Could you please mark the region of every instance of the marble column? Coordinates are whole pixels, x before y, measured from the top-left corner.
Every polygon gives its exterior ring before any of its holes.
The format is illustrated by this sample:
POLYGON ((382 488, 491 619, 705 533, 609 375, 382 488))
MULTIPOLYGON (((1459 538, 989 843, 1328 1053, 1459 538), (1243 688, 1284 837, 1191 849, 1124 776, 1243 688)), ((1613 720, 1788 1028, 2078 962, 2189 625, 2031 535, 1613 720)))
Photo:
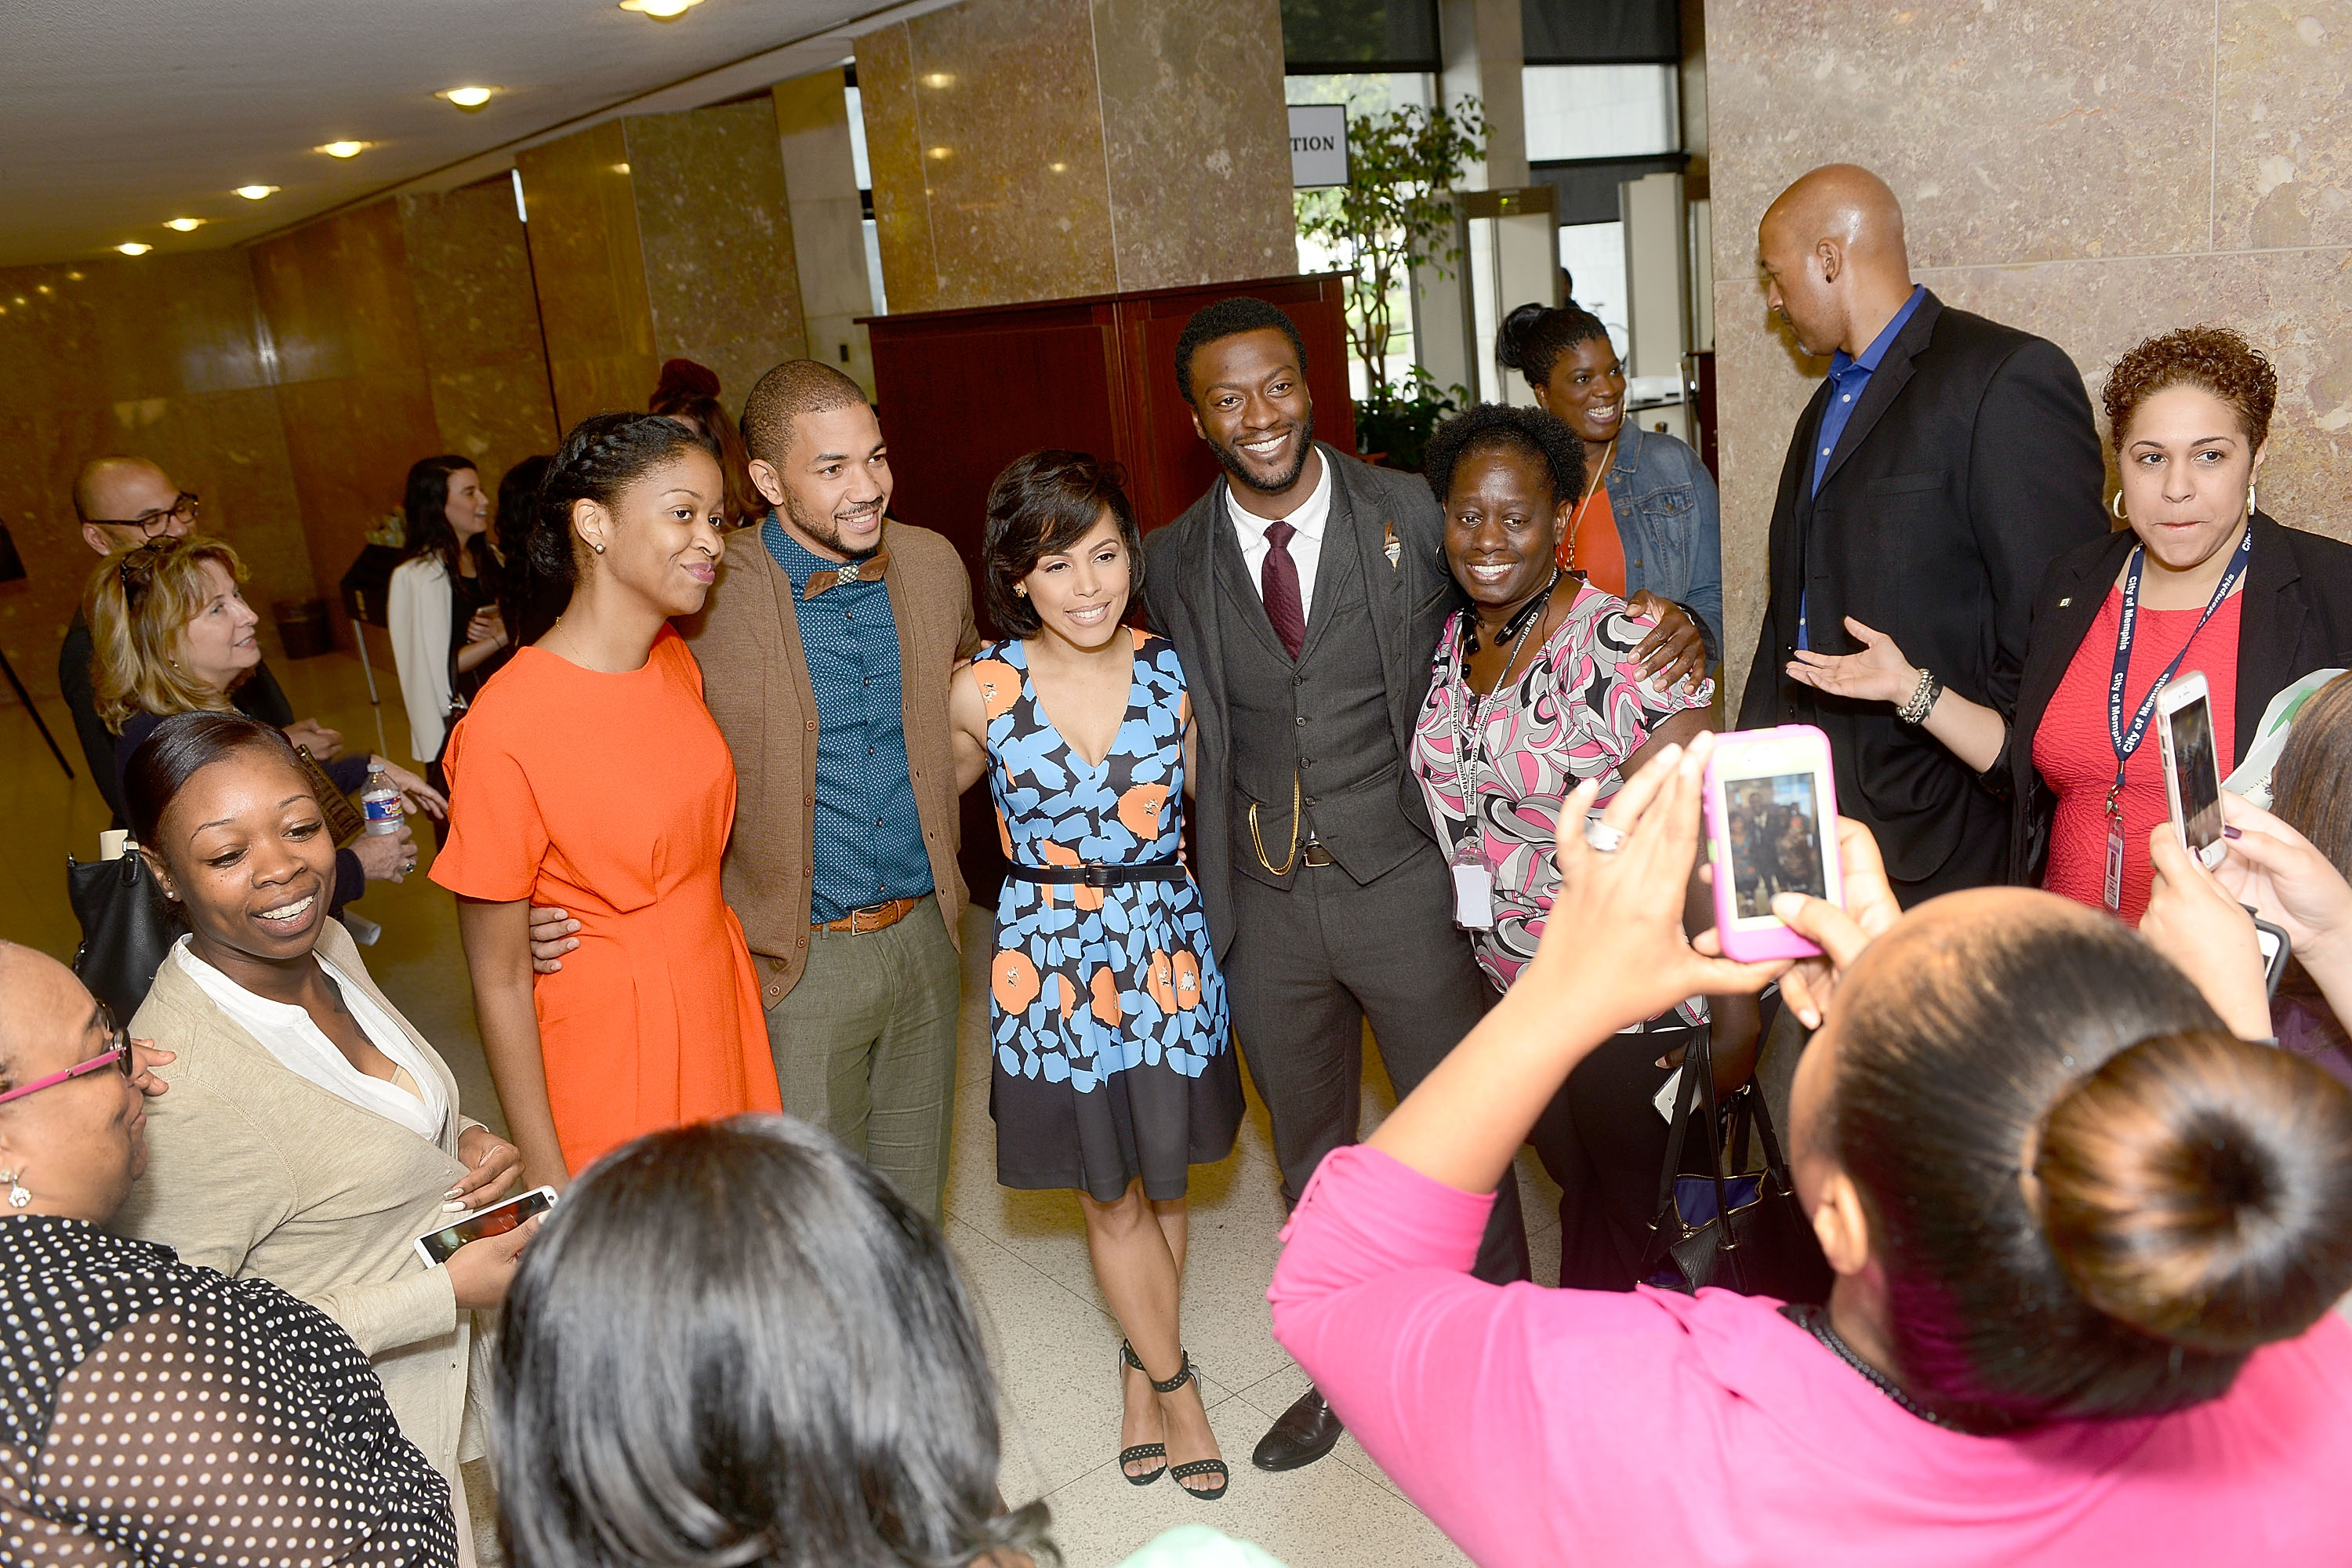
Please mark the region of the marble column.
POLYGON ((874 384, 867 333, 855 320, 874 311, 863 230, 863 207, 856 181, 843 71, 830 68, 778 84, 772 91, 790 201, 791 228, 809 354, 843 370, 872 394, 874 384))
POLYGON ((1290 274, 1296 270, 1278 5, 1266 0, 968 0, 859 37, 856 55, 886 292, 893 312, 985 305, 1290 274))
POLYGON ((2150 334, 2200 321, 2237 327, 2273 359, 2281 384, 2263 483, 2264 510, 2294 525, 2352 539, 2340 500, 2352 483, 2352 132, 2338 19, 2251 0, 2147 0, 2137 5, 2048 0, 1886 8, 1854 0, 1712 0, 1706 26, 1729 690, 1743 685, 1765 597, 1766 531, 1790 428, 1826 365, 1802 357, 1764 308, 1755 259, 1756 224, 1773 195, 1811 166, 1856 161, 1880 173, 1903 202, 1914 274, 1947 302, 2049 337, 2073 356, 2096 405, 2105 373, 2122 351, 2150 334))
POLYGON ((625 117, 520 153, 517 159, 528 213, 531 272, 538 291, 557 410, 565 427, 595 412, 644 407, 664 358, 688 356, 717 371, 730 407, 737 407, 757 377, 779 361, 804 353, 805 340, 784 171, 773 109, 764 99, 674 114, 625 117))

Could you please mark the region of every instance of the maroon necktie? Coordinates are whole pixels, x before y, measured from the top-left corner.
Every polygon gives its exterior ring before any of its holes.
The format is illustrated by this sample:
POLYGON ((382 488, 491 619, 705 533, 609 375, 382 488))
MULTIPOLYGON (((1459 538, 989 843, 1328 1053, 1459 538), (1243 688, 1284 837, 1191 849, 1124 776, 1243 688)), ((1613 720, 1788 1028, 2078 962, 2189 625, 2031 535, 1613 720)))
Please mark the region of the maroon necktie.
POLYGON ((1286 521, 1276 521, 1267 525, 1264 533, 1269 546, 1262 568, 1261 588, 1265 607, 1273 627, 1291 658, 1297 659, 1303 644, 1305 625, 1297 566, 1286 547, 1297 530, 1286 521))

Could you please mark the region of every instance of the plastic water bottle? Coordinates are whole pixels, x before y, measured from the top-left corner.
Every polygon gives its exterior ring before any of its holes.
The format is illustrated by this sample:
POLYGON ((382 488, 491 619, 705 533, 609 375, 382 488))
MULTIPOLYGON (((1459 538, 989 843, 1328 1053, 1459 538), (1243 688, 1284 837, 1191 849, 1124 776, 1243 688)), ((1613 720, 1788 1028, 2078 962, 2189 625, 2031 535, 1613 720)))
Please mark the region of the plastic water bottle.
POLYGON ((390 784, 382 767, 378 765, 371 767, 361 800, 365 820, 365 831, 368 836, 391 836, 400 831, 404 812, 401 795, 390 784))

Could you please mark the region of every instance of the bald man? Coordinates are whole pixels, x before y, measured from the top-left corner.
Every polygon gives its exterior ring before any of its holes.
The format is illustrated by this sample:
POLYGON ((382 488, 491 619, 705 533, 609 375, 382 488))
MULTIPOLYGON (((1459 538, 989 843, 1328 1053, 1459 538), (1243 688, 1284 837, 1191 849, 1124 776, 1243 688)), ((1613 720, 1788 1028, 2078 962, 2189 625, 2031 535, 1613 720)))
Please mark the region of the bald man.
MULTIPOLYGON (((159 539, 184 537, 194 528, 199 513, 198 497, 180 489, 160 466, 146 458, 107 455, 86 463, 75 480, 72 496, 79 532, 85 543, 100 557, 159 539)), ((115 763, 116 737, 97 713, 94 689, 95 644, 79 605, 59 652, 59 690, 69 708, 90 773, 120 827, 125 822, 115 763)), ((290 704, 265 664, 257 664, 250 677, 236 688, 232 700, 247 715, 282 727, 296 744, 307 746, 320 762, 330 761, 339 753, 341 735, 311 720, 295 721, 290 704)))
POLYGON ((1855 626, 1892 635, 1908 661, 1927 675, 1914 689, 1929 710, 1945 689, 2008 714, 2017 699, 2033 591, 2054 557, 2105 531, 2101 452, 2082 377, 2067 355, 2050 342, 1947 306, 1911 279, 1899 203, 1881 179, 1856 165, 1830 165, 1803 175, 1767 209, 1758 237, 1768 300, 1807 354, 1830 356, 1830 373, 1795 426, 1769 531, 1769 598, 1738 717, 1741 728, 1813 723, 1831 737, 1841 812, 1870 826, 1903 902, 2004 879, 2009 830, 2005 761, 1981 778, 1923 730, 1924 711, 1832 696, 1790 677, 1799 648, 1837 656, 1862 650, 1855 626))
POLYGON ((829 1129, 936 1222, 942 1215, 962 973, 956 943, 966 892, 956 864, 960 809, 947 708, 950 674, 978 645, 970 580, 953 546, 940 534, 889 519, 891 464, 875 413, 859 385, 828 365, 802 359, 772 369, 747 397, 741 420, 751 478, 771 509, 761 521, 730 537, 723 570, 701 613, 682 626, 703 669, 705 699, 734 756, 739 791, 722 881, 757 966, 784 1110, 829 1129))

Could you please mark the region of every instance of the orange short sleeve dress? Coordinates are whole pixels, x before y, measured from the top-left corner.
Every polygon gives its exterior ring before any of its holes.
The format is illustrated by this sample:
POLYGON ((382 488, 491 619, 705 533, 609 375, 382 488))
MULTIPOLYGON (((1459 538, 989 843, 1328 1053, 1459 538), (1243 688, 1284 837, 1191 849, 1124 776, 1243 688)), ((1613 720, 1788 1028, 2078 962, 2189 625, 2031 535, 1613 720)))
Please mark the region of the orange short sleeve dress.
POLYGON ((730 750, 703 700, 700 670, 685 641, 666 626, 639 670, 617 674, 591 671, 537 647, 525 647, 487 686, 452 735, 445 760, 452 785, 449 838, 432 864, 431 879, 462 897, 562 907, 580 921, 579 944, 558 973, 535 976, 534 999, 551 1110, 567 1167, 575 1173, 613 1148, 648 1131, 782 1106, 755 973, 740 926, 721 896, 720 866, 735 808, 736 779, 730 750))

